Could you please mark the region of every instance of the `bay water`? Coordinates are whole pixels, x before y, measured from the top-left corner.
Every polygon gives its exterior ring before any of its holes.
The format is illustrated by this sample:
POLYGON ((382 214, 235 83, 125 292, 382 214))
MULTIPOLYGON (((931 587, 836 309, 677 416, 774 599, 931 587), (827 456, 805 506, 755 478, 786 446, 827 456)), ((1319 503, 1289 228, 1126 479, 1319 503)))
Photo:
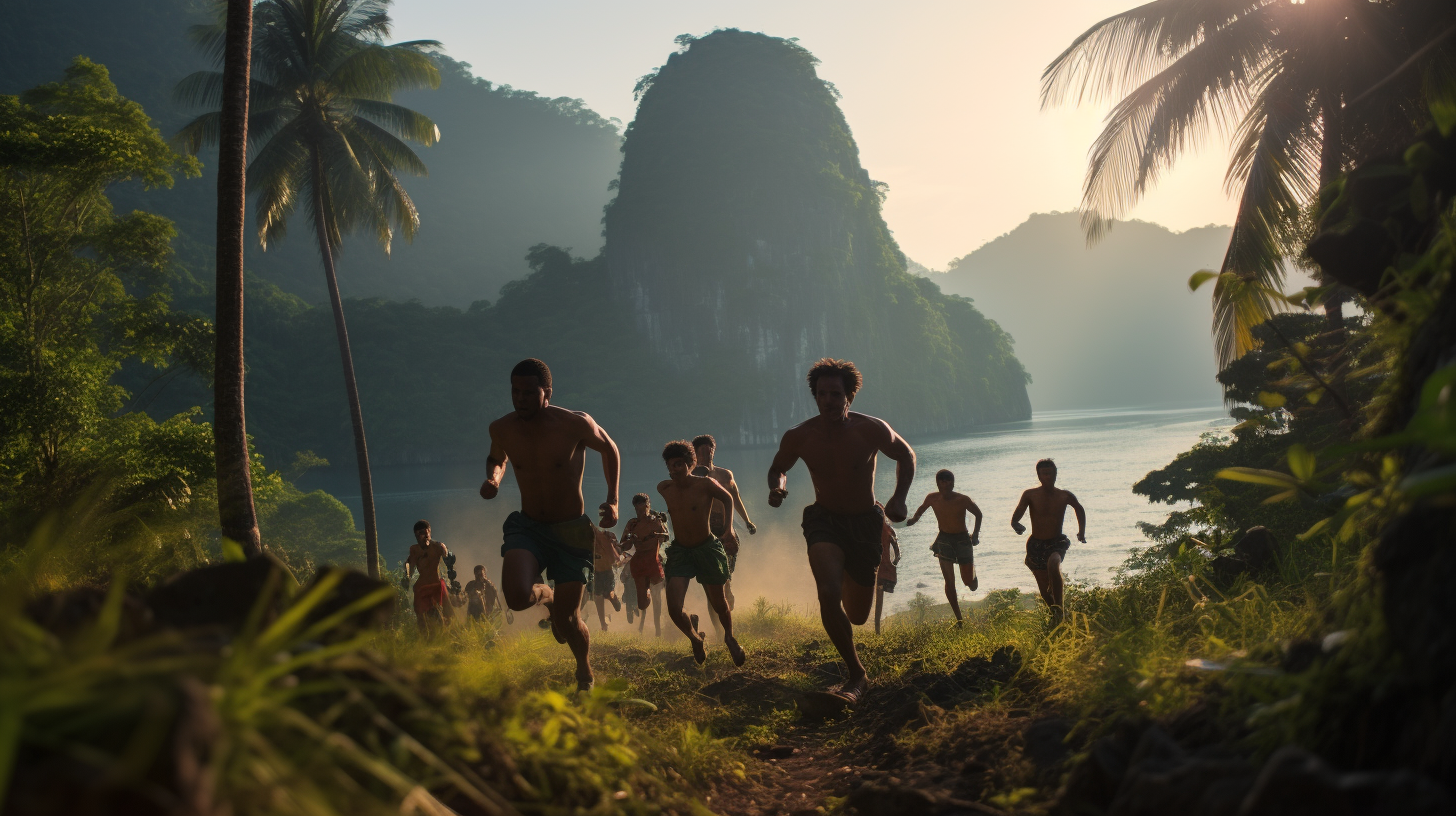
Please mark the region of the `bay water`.
MULTIPOLYGON (((934 473, 944 467, 956 473, 956 489, 973 497, 985 515, 976 557, 979 591, 958 587, 960 598, 981 598, 987 590, 1014 587, 1034 593, 1036 583, 1023 563, 1026 539, 1010 529, 1010 518, 1022 491, 1037 484, 1033 464, 1042 457, 1052 457, 1060 468, 1058 485, 1074 492, 1087 511, 1087 544, 1075 541, 1076 521, 1069 510, 1064 528, 1073 541, 1063 566, 1070 580, 1107 584, 1131 551, 1148 543, 1136 526, 1139 521, 1161 522, 1172 507, 1152 504, 1131 492, 1131 485, 1196 443, 1203 433, 1231 428, 1233 422, 1220 406, 1173 409, 1132 408, 1034 413, 1029 421, 989 426, 960 434, 909 439, 919 460, 907 507, 911 514, 934 487, 934 473)), ((484 450, 478 463, 378 468, 374 474, 382 559, 394 568, 405 558, 416 519, 429 519, 435 536, 461 556, 457 568, 463 583, 475 564, 484 564, 492 577, 499 576, 501 525, 520 500, 509 471, 497 499, 487 503, 477 493, 484 474, 484 450)), ((799 524, 802 509, 814 496, 806 467, 801 463, 788 473, 790 496, 778 510, 768 506, 766 476, 774 449, 722 450, 716 463, 733 471, 758 534, 749 536, 739 523, 742 550, 732 587, 740 603, 760 597, 808 608, 814 603, 814 590, 799 524)), ((919 591, 944 603, 940 566, 929 549, 937 530, 929 510, 915 526, 897 525, 902 551, 898 587, 886 600, 888 609, 900 608, 919 591)), ((668 475, 657 451, 622 451, 621 512, 630 515, 632 494, 646 492, 659 506, 656 485, 668 475)), ((305 475, 305 489, 324 488, 340 498, 358 517, 360 507, 357 477, 352 468, 337 466, 305 475)), ((598 455, 588 451, 584 491, 588 514, 595 518, 605 484, 598 455)), ((884 501, 894 489, 893 463, 881 455, 876 494, 884 501)), ((702 606, 701 593, 692 592, 690 606, 702 606)))

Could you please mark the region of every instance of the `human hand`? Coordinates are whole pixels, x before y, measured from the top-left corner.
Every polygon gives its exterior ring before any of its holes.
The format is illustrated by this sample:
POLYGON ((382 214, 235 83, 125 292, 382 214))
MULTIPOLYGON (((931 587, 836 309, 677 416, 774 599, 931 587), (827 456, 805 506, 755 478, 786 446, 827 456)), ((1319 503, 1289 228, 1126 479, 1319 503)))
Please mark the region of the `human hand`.
POLYGON ((975 545, 979 543, 979 533, 973 533, 970 539, 972 544, 975 545))
POLYGON ((912 517, 905 520, 905 526, 913 526, 919 519, 918 515, 917 517, 912 517))
POLYGON ((479 492, 482 498, 486 500, 494 499, 497 495, 499 490, 499 484, 487 479, 482 485, 479 492))
POLYGON ((756 527, 753 523, 749 522, 745 522, 745 523, 750 535, 756 535, 756 527))
POLYGON ((607 501, 599 504, 599 513, 601 520, 599 526, 605 529, 615 526, 618 520, 618 504, 615 502, 607 501))
POLYGON ((777 508, 781 506, 783 499, 787 497, 788 493, 787 489, 783 488, 771 488, 769 494, 768 502, 771 507, 777 508))
POLYGON ((1025 526, 1018 522, 1013 521, 1012 526, 1013 530, 1019 535, 1024 534, 1026 529, 1025 526))
POLYGON ((897 497, 893 497, 884 505, 884 514, 886 518, 893 522, 905 521, 907 515, 907 511, 904 499, 897 497))

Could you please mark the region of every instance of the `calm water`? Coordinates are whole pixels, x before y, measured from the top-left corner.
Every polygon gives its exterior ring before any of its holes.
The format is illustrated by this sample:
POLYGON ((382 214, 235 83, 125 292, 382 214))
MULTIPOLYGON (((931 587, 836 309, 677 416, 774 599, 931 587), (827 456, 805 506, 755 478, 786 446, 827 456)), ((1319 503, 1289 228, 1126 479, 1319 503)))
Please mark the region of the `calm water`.
MULTIPOLYGON (((1034 591, 1032 576, 1023 564, 1024 540, 1010 529, 1009 521, 1021 491, 1035 485, 1034 461, 1048 455, 1059 463, 1059 485, 1073 491, 1088 511, 1087 545, 1074 541, 1063 566, 1072 579, 1105 584, 1133 548, 1147 544, 1135 526, 1138 521, 1161 521, 1169 510, 1132 494, 1130 485, 1195 443, 1202 433, 1233 425, 1222 408, 1037 412, 1030 421, 1000 425, 964 435, 910 440, 919 459, 908 507, 911 513, 934 487, 934 472, 947 467, 957 474, 957 489, 972 496, 986 516, 976 556, 981 597, 988 588, 1015 587, 1034 591)), ((483 465, 384 467, 374 472, 382 555, 393 566, 407 553, 413 522, 421 517, 433 522, 435 535, 461 554, 461 576, 475 563, 485 563, 492 576, 498 575, 500 525, 519 500, 509 474, 496 501, 483 502, 476 493, 483 476, 483 465)), ((740 600, 760 595, 807 604, 814 594, 798 524, 801 509, 813 492, 802 463, 789 472, 791 497, 780 510, 767 506, 765 476, 774 451, 769 448, 723 452, 716 463, 733 470, 759 534, 743 537, 743 552, 733 586, 740 600)), ((936 532, 933 514, 928 512, 918 525, 898 531, 903 552, 897 593, 886 600, 899 607, 920 589, 942 600, 940 567, 928 550, 936 532)), ((655 485, 667 475, 658 455, 623 452, 622 507, 630 513, 629 496, 642 491, 656 498, 655 485)), ((307 488, 323 487, 359 513, 357 481, 353 471, 337 468, 307 476, 307 488)), ((605 496, 599 459, 589 452, 584 490, 589 514, 605 496)), ((883 500, 893 491, 893 463, 881 457, 877 491, 883 500)), ((1065 530, 1074 535, 1076 523, 1069 511, 1065 530)))

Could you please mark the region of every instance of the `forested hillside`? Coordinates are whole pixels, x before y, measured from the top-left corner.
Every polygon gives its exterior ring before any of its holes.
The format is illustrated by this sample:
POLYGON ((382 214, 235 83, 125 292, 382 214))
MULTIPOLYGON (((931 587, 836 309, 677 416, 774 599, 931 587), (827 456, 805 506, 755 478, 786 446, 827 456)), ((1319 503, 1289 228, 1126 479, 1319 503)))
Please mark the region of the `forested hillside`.
POLYGON ((1190 293, 1187 278, 1200 269, 1218 268, 1229 239, 1228 227, 1208 226, 1177 233, 1150 222, 1121 222, 1101 241, 1088 247, 1077 213, 1037 213, 1011 232, 952 262, 946 273, 928 275, 946 291, 971 298, 1015 337, 1017 354, 1034 380, 1028 391, 1037 410, 1109 407, 1214 405, 1221 399, 1210 329, 1212 307, 1207 293, 1190 293))
POLYGON ((766 443, 813 410, 803 373, 819 356, 853 358, 865 372, 866 385, 855 407, 881 414, 906 431, 936 431, 1028 417, 1024 371, 1012 351, 1011 338, 965 299, 946 296, 929 280, 912 276, 880 213, 882 186, 869 177, 831 86, 816 76, 816 58, 793 41, 728 29, 697 38, 679 38, 682 48, 655 74, 643 79, 637 117, 628 129, 618 196, 607 211, 606 256, 614 293, 653 348, 690 387, 692 409, 710 415, 726 437, 742 443, 766 443))
MULTIPOLYGON (((465 64, 440 56, 441 88, 400 94, 397 101, 432 118, 441 129, 441 142, 421 153, 431 175, 405 180, 421 215, 421 228, 413 245, 397 241, 388 257, 369 239, 346 239, 339 270, 340 286, 346 296, 418 299, 429 305, 466 305, 478 299, 494 299, 500 286, 529 272, 523 257, 531 246, 545 241, 591 257, 601 245, 601 214, 620 161, 618 127, 571 98, 548 99, 473 77, 465 64)), ((190 26, 208 20, 210 5, 199 0, 56 0, 44 3, 7 2, 0 2, 0 94, 14 94, 57 77, 78 53, 106 66, 123 95, 140 103, 163 134, 169 137, 201 110, 180 106, 172 96, 176 83, 193 71, 212 67, 186 34, 190 26)), ((172 219, 179 229, 178 258, 198 275, 211 265, 216 193, 210 153, 205 153, 203 177, 180 181, 173 189, 144 192, 132 185, 112 192, 118 210, 144 209, 172 219)), ((313 244, 299 235, 271 246, 266 253, 250 244, 247 263, 250 272, 314 303, 323 300, 324 286, 313 244)), ((449 32, 440 32, 448 50, 449 32)))

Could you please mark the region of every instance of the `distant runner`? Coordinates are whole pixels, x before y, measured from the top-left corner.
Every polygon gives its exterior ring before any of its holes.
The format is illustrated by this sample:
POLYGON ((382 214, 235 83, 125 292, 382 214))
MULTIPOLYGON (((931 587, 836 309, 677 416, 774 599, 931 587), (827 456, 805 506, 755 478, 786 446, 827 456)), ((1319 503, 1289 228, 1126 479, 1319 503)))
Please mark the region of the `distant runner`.
POLYGON ((786 431, 768 474, 769 504, 778 508, 787 496, 787 472, 800 458, 807 464, 815 491, 815 502, 804 509, 802 523, 825 629, 845 663, 849 677, 833 692, 852 705, 868 690, 867 674, 854 646, 852 625, 865 624, 872 608, 884 520, 901 521, 906 517, 905 499, 915 472, 915 455, 911 447, 883 420, 848 410, 863 378, 852 362, 823 357, 810 369, 807 380, 820 414, 786 431), (874 498, 875 455, 882 452, 896 462, 896 489, 881 511, 874 498))
POLYGON ((431 529, 428 521, 420 520, 414 524, 415 545, 411 545, 404 567, 406 584, 413 570, 418 576, 413 588, 414 598, 413 604, 418 624, 422 629, 432 629, 434 625, 446 623, 453 618, 453 611, 449 602, 446 583, 439 575, 439 565, 448 552, 444 543, 430 539, 431 529))
POLYGON ((631 553, 630 567, 637 609, 644 610, 651 605, 652 599, 649 587, 663 582, 665 578, 659 555, 661 544, 669 538, 666 523, 651 510, 650 497, 644 493, 637 493, 632 499, 635 516, 626 523, 622 545, 624 551, 631 553))
POLYGON ((1036 579, 1041 596, 1051 610, 1054 623, 1060 623, 1064 616, 1064 584, 1060 567, 1071 543, 1062 531, 1066 510, 1069 506, 1074 510, 1078 523, 1077 541, 1085 543, 1086 517, 1084 509, 1072 492, 1054 487, 1058 469, 1050 458, 1037 461, 1036 472, 1041 486, 1024 491, 1010 523, 1018 536, 1026 531, 1020 520, 1026 511, 1030 510, 1032 532, 1027 541, 1025 563, 1036 579))
POLYGON ((710 531, 710 508, 714 500, 724 503, 727 516, 726 529, 732 530, 732 497, 715 479, 691 475, 695 457, 692 447, 685 441, 673 441, 664 446, 662 455, 671 478, 658 484, 658 492, 665 500, 675 537, 666 552, 667 602, 669 617, 690 640, 695 660, 700 664, 706 660, 703 635, 697 631, 696 622, 683 612, 683 604, 691 580, 697 578, 723 625, 723 640, 736 666, 743 666, 746 656, 733 633, 732 617, 724 595, 724 585, 729 577, 728 560, 724 543, 710 531))
POLYGON ((891 525, 887 519, 883 524, 881 538, 881 560, 877 574, 874 615, 876 633, 880 634, 884 594, 894 592, 897 582, 897 565, 900 558, 900 550, 897 537, 891 525))
POLYGON ((982 512, 970 497, 954 491, 955 478, 951 470, 943 469, 936 473, 937 492, 929 494, 913 516, 906 521, 907 526, 915 524, 927 508, 932 509, 937 519, 939 532, 931 548, 938 559, 944 580, 945 592, 959 627, 963 622, 955 582, 954 565, 959 565, 963 582, 973 592, 979 587, 974 565, 974 546, 978 544, 982 518, 982 512), (974 531, 968 532, 966 522, 967 512, 975 517, 974 531))
MULTIPOLYGON (((713 460, 716 448, 714 436, 703 434, 692 439, 697 465, 691 473, 695 476, 706 476, 714 479, 732 495, 734 509, 743 519, 750 535, 756 534, 756 527, 749 518, 733 474, 729 469, 715 466, 713 460)), ((730 528, 731 515, 725 513, 725 505, 714 500, 710 514, 710 530, 723 541, 729 562, 729 580, 724 586, 724 593, 730 612, 735 606, 731 577, 735 570, 739 552, 738 534, 730 528)), ((709 608, 709 618, 715 630, 721 635, 721 627, 715 611, 710 603, 709 608)))
POLYGON ((481 620, 495 612, 499 604, 498 592, 493 582, 488 579, 484 565, 477 565, 474 569, 474 578, 465 584, 464 590, 467 600, 467 613, 472 620, 481 620))
POLYGON ((619 452, 609 435, 589 415, 551 405, 552 382, 549 368, 539 359, 526 359, 516 365, 511 372, 511 398, 515 410, 489 425, 491 447, 487 462, 487 478, 479 490, 483 499, 493 499, 498 493, 507 461, 511 463, 521 496, 521 511, 511 513, 503 526, 502 590, 509 608, 518 612, 539 604, 550 612, 550 628, 558 641, 569 645, 577 661, 576 678, 578 690, 590 690, 594 680, 589 661, 590 635, 578 612, 593 566, 595 525, 585 513, 581 488, 586 448, 600 453, 606 485, 606 500, 599 505, 602 528, 615 527, 618 511, 619 452), (540 582, 542 569, 555 588, 540 582))
POLYGON ((608 620, 605 611, 605 604, 610 601, 615 611, 621 611, 622 603, 615 591, 615 571, 621 555, 618 549, 615 535, 610 531, 594 527, 594 550, 593 579, 591 595, 594 600, 600 624, 601 631, 606 632, 608 628, 608 620))

